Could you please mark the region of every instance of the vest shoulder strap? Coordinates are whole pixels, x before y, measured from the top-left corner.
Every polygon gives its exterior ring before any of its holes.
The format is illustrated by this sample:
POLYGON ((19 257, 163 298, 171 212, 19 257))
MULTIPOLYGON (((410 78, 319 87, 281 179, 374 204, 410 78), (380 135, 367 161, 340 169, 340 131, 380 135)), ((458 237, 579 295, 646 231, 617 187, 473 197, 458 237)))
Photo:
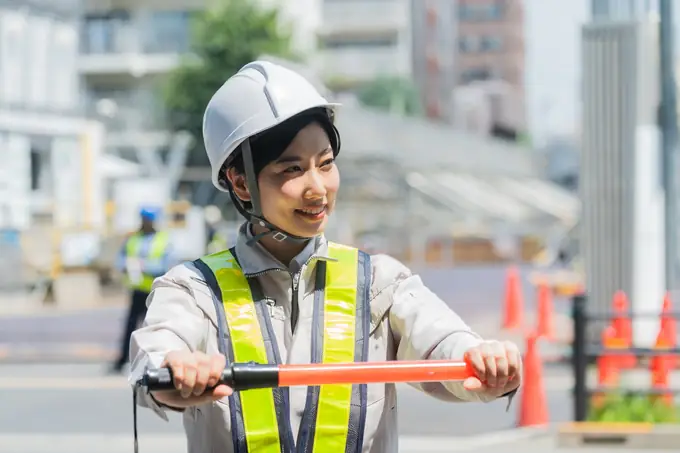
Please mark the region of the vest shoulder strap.
MULTIPOLYGON (((274 333, 262 290, 257 279, 246 278, 241 269, 233 249, 201 258, 194 261, 195 266, 205 275, 206 282, 213 292, 213 299, 218 318, 219 351, 225 354, 229 362, 250 362, 276 364, 281 363, 274 333)), ((236 453, 258 452, 269 453, 294 453, 294 446, 290 427, 287 389, 276 388, 272 389, 256 389, 245 392, 234 392, 229 398, 229 402, 233 442, 236 453)))

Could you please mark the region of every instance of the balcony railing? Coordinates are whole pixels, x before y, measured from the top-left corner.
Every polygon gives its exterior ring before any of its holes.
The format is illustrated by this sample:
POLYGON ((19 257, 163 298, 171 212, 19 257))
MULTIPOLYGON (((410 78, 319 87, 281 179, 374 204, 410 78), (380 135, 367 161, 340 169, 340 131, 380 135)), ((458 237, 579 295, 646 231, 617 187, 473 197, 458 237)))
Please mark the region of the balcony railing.
POLYGON ((336 77, 350 79, 369 80, 379 75, 394 75, 401 76, 408 75, 410 71, 410 59, 407 50, 397 46, 386 48, 343 48, 325 49, 318 58, 318 65, 325 77, 336 77))
POLYGON ((402 0, 368 0, 364 1, 343 2, 329 1, 324 2, 323 11, 323 25, 321 29, 321 34, 344 33, 353 30, 361 31, 366 30, 397 30, 409 25, 409 2, 402 0))
POLYGON ((95 98, 90 95, 86 103, 87 115, 92 118, 102 121, 110 132, 121 132, 128 131, 132 132, 160 130, 164 129, 166 125, 166 119, 165 112, 159 101, 154 101, 149 99, 139 100, 133 100, 134 96, 115 97, 117 96, 95 98))

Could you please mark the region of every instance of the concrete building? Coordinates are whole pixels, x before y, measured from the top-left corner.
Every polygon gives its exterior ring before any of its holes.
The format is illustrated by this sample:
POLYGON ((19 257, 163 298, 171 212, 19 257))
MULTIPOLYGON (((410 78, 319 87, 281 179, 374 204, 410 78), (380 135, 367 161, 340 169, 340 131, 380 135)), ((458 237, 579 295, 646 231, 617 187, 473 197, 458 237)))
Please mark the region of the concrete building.
POLYGON ((96 225, 100 220, 94 205, 97 199, 96 157, 101 131, 85 120, 82 109, 78 65, 80 1, 8 1, 0 2, 0 146, 3 150, 3 163, 0 167, 0 228, 29 229, 38 219, 64 226, 96 225))
MULTIPOLYGON (((87 99, 87 113, 105 121, 108 131, 107 148, 108 152, 141 164, 146 171, 155 176, 166 176, 171 172, 179 180, 191 139, 185 136, 171 136, 166 129, 166 115, 161 94, 162 80, 180 63, 180 59, 190 50, 190 21, 193 14, 220 0, 141 0, 134 2, 123 0, 84 0, 85 6, 82 33, 80 67, 87 99)), ((317 0, 297 0, 293 1, 261 0, 262 8, 279 7, 283 26, 292 30, 295 50, 301 55, 307 55, 313 47, 318 15, 313 6, 317 0)))
POLYGON ((457 2, 448 0, 412 0, 413 43, 413 77, 419 90, 425 111, 428 117, 435 119, 450 119, 450 102, 451 94, 456 85, 456 68, 455 63, 457 35, 457 2))
POLYGON ((647 0, 590 0, 591 17, 594 22, 604 21, 633 19, 642 17, 644 14, 658 6, 657 1, 647 0))
POLYGON ((522 0, 498 0, 482 2, 469 0, 458 0, 458 50, 456 60, 456 67, 458 88, 453 98, 454 122, 473 128, 479 128, 487 132, 513 133, 525 130, 524 77, 525 48, 524 43, 524 8, 522 0), (485 102, 467 102, 469 97, 485 99, 485 102), (474 109, 474 105, 483 105, 484 109, 474 109))
POLYGON ((335 89, 351 88, 382 75, 410 78, 412 74, 412 60, 411 56, 412 40, 410 13, 410 0, 351 0, 347 1, 331 0, 319 0, 321 4, 321 26, 318 33, 318 54, 314 65, 325 80, 335 89))
POLYGON ((204 5, 192 0, 161 1, 157 0, 140 1, 133 3, 115 0, 86 0, 82 31, 80 67, 86 93, 88 114, 104 119, 108 130, 107 150, 122 157, 143 163, 149 168, 154 168, 152 157, 156 151, 167 148, 171 145, 171 138, 165 131, 165 115, 159 90, 162 77, 178 65, 181 55, 189 50, 189 23, 191 12, 204 5))
POLYGON ((524 21, 523 2, 519 0, 489 0, 484 2, 467 0, 450 1, 440 0, 412 0, 413 38, 413 57, 414 77, 421 93, 428 117, 449 122, 463 129, 483 134, 495 133, 499 135, 516 133, 525 129, 524 74, 524 21))
MULTIPOLYGON (((652 317, 634 318, 637 313, 659 313, 664 297, 666 272, 664 262, 667 251, 664 234, 664 193, 662 184, 662 159, 658 124, 659 88, 659 58, 658 19, 642 18, 637 20, 616 20, 602 22, 597 19, 583 27, 583 133, 579 190, 583 206, 583 214, 579 225, 580 247, 583 257, 589 309, 596 313, 610 313, 612 298, 616 291, 623 290, 629 298, 633 315, 633 343, 635 347, 653 347, 659 323, 652 317)), ((592 340, 598 339, 603 322, 588 323, 592 340)))
MULTIPOLYGON (((45 294, 48 280, 60 266, 82 260, 84 254, 73 253, 69 256, 63 253, 68 247, 68 239, 82 231, 94 231, 103 225, 102 179, 105 166, 100 158, 104 131, 101 125, 87 120, 83 113, 78 70, 80 1, 6 0, 0 3, 0 148, 3 154, 0 169, 0 289, 3 294, 3 302, 20 309, 45 294)), ((61 284, 52 284, 53 294, 60 293, 61 284)))

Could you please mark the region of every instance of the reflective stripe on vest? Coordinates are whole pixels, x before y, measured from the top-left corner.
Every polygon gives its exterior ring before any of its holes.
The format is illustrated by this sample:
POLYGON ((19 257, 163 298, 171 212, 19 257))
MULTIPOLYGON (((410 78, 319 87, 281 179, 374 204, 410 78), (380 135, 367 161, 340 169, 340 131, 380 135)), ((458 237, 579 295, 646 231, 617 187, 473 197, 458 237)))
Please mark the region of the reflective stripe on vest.
MULTIPOLYGON (((288 393, 286 388, 260 389, 235 392, 229 398, 233 442, 235 453, 295 453, 359 453, 362 447, 366 410, 366 384, 339 384, 308 388, 305 408, 296 443, 290 427, 288 393)), ((367 361, 370 318, 369 290, 370 278, 370 256, 354 248, 329 243, 329 253, 332 261, 321 260, 317 263, 311 346, 312 363, 329 363, 367 361)), ((231 249, 202 258, 193 262, 204 275, 215 296, 217 313, 220 320, 220 351, 226 355, 229 362, 281 363, 275 335, 272 329, 267 303, 257 278, 245 278, 231 249)))
MULTIPOLYGON (((126 257, 139 258, 153 260, 157 260, 162 258, 170 239, 169 235, 164 231, 155 233, 145 254, 142 257, 142 247, 144 235, 137 233, 129 238, 126 244, 126 257)), ((134 283, 128 278, 125 279, 129 287, 139 289, 146 292, 150 292, 154 281, 154 277, 144 274, 139 282, 134 283)))

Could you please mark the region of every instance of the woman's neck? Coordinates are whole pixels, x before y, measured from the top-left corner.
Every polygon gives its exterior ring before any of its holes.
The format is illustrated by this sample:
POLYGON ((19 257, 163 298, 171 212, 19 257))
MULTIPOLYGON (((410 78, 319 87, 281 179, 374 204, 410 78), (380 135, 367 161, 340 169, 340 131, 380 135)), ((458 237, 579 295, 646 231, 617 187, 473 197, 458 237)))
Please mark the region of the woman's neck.
MULTIPOLYGON (((266 235, 260 239, 260 243, 269 253, 286 266, 289 266, 291 261, 304 249, 307 243, 300 243, 284 241, 277 241, 270 235, 266 235)), ((256 224, 252 224, 252 234, 255 235, 268 232, 269 230, 256 224)))

